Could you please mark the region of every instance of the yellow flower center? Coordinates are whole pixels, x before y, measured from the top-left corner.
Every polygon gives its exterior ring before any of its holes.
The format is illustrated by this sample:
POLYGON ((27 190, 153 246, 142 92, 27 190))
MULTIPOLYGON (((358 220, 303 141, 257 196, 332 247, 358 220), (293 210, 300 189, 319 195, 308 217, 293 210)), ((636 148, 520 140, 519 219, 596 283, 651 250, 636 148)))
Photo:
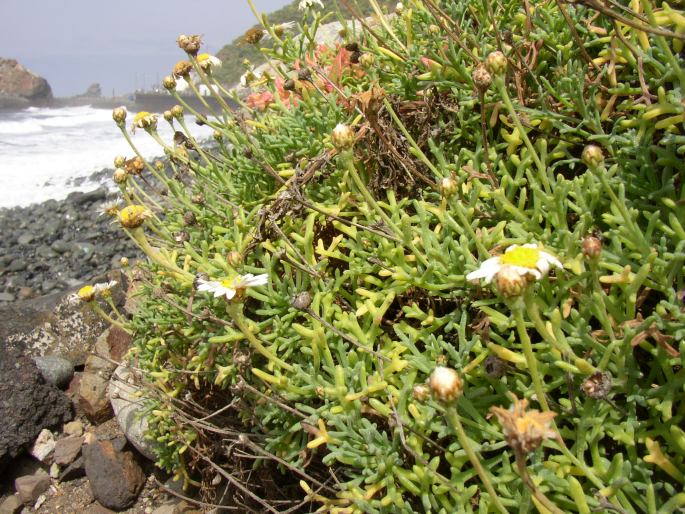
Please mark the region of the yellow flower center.
POLYGON ((150 112, 142 111, 135 116, 133 122, 134 124, 137 123, 142 120, 151 116, 150 112))
POLYGON ((118 215, 120 223, 127 228, 135 228, 141 225, 148 216, 148 212, 147 208, 141 205, 131 205, 119 211, 118 215))
POLYGON ((94 298, 95 294, 95 288, 91 285, 86 285, 79 290, 78 293, 79 298, 84 301, 90 301, 94 298))
POLYGON ((201 53, 203 54, 200 54, 196 57, 197 61, 201 63, 210 59, 210 54, 206 53, 201 53))
POLYGON ((225 279, 220 282, 221 285, 226 288, 232 288, 234 287, 233 282, 234 284, 234 280, 232 279, 225 279))
POLYGON ((536 248, 522 247, 519 247, 507 252, 500 257, 500 263, 503 264, 523 267, 533 269, 535 269, 540 258, 540 250, 536 248))

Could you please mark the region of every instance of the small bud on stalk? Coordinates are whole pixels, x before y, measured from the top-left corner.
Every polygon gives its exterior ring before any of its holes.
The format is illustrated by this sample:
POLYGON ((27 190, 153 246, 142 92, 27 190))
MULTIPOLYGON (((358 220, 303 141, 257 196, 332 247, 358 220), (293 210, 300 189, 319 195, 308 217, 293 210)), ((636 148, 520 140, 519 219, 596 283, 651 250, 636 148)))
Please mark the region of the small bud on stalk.
POLYGON ((183 118, 184 112, 183 107, 179 105, 174 105, 171 110, 171 113, 174 118, 179 119, 179 120, 183 118))
POLYGON ((115 168, 119 168, 124 166, 126 160, 124 156, 119 155, 115 157, 113 163, 115 168))
POLYGON ((173 115, 170 110, 167 110, 163 112, 163 117, 168 123, 172 123, 174 118, 173 115))
POLYGON ((116 124, 119 125, 123 125, 125 122, 127 116, 127 112, 125 108, 123 107, 118 107, 112 110, 112 117, 116 124))
POLYGON ((127 171, 125 169, 121 168, 117 168, 113 173, 113 180, 118 184, 124 184, 127 180, 129 175, 127 171))
POLYGON ((453 196, 458 190, 458 186, 457 182, 454 177, 446 177, 441 180, 440 185, 440 191, 442 195, 446 198, 453 196))
POLYGON ((334 129, 331 135, 331 140, 335 148, 339 150, 345 150, 350 149, 354 145, 355 139, 355 134, 353 129, 349 125, 343 124, 338 124, 334 129))
POLYGON ((298 294, 293 298, 291 303, 293 307, 299 310, 303 310, 308 308, 311 304, 312 300, 311 296, 309 292, 305 291, 298 294))
POLYGON ((192 69, 192 65, 188 60, 183 60, 176 63, 173 69, 173 76, 176 78, 185 78, 189 77, 189 75, 192 69))
POLYGON ((500 51, 494 51, 489 54, 486 59, 485 65, 488 71, 493 75, 501 75, 505 73, 507 68, 507 60, 505 55, 500 51))
POLYGON ((423 384, 418 384, 413 387, 412 392, 412 396, 415 401, 425 402, 430 396, 431 389, 427 385, 423 384))
POLYGON ((481 64, 476 67, 472 73, 472 77, 474 84, 478 90, 478 91, 483 92, 489 88, 492 82, 492 77, 485 65, 481 64))
POLYGON ((463 393, 463 386, 462 381, 457 371, 452 368, 441 366, 437 366, 433 371, 429 379, 428 384, 434 397, 443 402, 448 403, 457 399, 463 393))
POLYGON ((243 263, 243 257, 241 253, 237 251, 233 251, 229 252, 226 258, 228 264, 234 268, 238 267, 239 266, 243 263))
POLYGON ((163 78, 162 84, 165 89, 169 91, 172 91, 176 89, 177 83, 176 79, 173 76, 169 75, 163 78))
POLYGON ((604 161, 604 156, 602 151, 600 147, 594 144, 590 144, 585 147, 581 155, 581 159, 588 167, 592 168, 596 168, 602 165, 604 161))
POLYGON ((528 285, 528 281, 525 275, 522 274, 511 266, 503 265, 495 277, 495 283, 498 290, 502 296, 509 298, 512 297, 520 296, 528 285))
POLYGON ((592 236, 586 236, 582 242, 582 252, 585 257, 592 260, 598 259, 600 257, 602 250, 602 244, 600 240, 596 237, 592 236))

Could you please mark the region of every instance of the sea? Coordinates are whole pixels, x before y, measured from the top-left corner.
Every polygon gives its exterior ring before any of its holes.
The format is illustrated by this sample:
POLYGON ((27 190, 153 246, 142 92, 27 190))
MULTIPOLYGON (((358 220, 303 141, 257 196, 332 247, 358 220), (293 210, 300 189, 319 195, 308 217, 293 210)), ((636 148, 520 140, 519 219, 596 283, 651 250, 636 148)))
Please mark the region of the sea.
MULTIPOLYGON (((113 168, 113 158, 118 155, 132 157, 134 153, 113 121, 110 109, 99 109, 88 106, 57 108, 29 108, 21 111, 9 112, 0 111, 0 207, 26 206, 52 199, 63 199, 73 191, 89 191, 102 185, 103 181, 90 179, 93 174, 106 168, 113 168)), ((145 157, 150 159, 163 154, 162 149, 145 131, 139 130, 132 136, 134 143, 145 157)), ((186 121, 198 141, 212 136, 210 127, 195 125, 193 117, 187 116, 186 121)), ((165 141, 172 142, 173 132, 170 126, 160 118, 158 131, 165 141)), ((103 182, 114 190, 113 182, 108 176, 103 182)), ((132 120, 136 113, 129 111, 127 120, 132 120)))

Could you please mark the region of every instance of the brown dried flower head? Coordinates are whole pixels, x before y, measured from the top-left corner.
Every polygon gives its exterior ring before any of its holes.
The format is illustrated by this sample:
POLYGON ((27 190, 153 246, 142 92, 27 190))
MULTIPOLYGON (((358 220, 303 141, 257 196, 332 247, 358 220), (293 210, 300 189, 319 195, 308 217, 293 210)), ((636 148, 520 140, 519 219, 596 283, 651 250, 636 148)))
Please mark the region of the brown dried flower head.
POLYGON ((140 175, 144 170, 145 166, 144 161, 139 157, 137 156, 130 159, 126 160, 124 164, 124 168, 129 174, 136 175, 140 175))
POLYGON ((582 252, 585 257, 589 259, 596 259, 600 257, 602 250, 602 244, 600 240, 596 237, 592 236, 586 236, 582 241, 582 252))
POLYGON ((514 402, 508 410, 501 407, 491 407, 490 411, 496 415, 502 427, 505 438, 510 447, 516 452, 523 455, 530 453, 539 447, 544 439, 557 439, 557 432, 550 427, 556 413, 550 411, 546 412, 541 412, 535 409, 526 410, 528 404, 528 400, 514 397, 514 402))
POLYGON ((200 49, 201 43, 201 36, 197 35, 189 35, 181 34, 177 39, 178 46, 183 50, 190 55, 196 55, 200 49))
POLYGON ((183 60, 176 63, 173 69, 172 75, 176 78, 187 78, 192 70, 192 65, 188 60, 183 60))
POLYGON ((476 67, 472 73, 472 78, 477 89, 482 92, 488 89, 492 82, 492 77, 484 64, 481 64, 476 67))
POLYGON ((258 28, 252 28, 247 30, 244 34, 242 39, 244 43, 251 44, 256 44, 260 42, 264 36, 264 31, 258 28))
POLYGON ((589 376, 581 385, 581 389, 586 396, 595 399, 606 399, 612 387, 612 376, 607 372, 602 372, 598 371, 589 376))

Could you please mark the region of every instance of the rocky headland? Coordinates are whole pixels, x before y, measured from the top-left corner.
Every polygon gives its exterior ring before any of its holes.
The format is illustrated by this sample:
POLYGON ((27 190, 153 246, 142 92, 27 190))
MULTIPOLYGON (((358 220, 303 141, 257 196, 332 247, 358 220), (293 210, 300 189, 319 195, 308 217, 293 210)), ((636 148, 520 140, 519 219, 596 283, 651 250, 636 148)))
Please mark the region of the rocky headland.
POLYGON ((0 58, 0 109, 19 109, 31 106, 45 106, 50 104, 53 98, 52 91, 50 86, 47 80, 30 71, 17 61, 13 59, 0 58))

